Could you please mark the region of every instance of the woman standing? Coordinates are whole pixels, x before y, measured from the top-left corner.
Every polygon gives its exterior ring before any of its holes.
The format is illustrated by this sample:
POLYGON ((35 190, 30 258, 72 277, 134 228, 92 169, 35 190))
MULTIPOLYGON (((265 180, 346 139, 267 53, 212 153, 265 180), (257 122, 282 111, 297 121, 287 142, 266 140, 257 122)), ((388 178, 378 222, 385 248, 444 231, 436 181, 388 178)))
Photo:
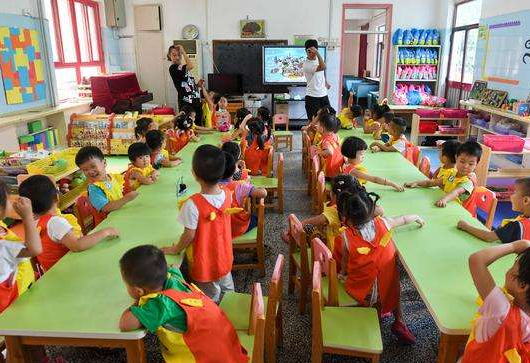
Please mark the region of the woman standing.
POLYGON ((195 67, 188 57, 182 45, 173 45, 169 47, 167 55, 168 60, 172 62, 171 66, 169 68, 169 72, 178 94, 178 102, 179 110, 181 110, 183 106, 188 105, 192 107, 196 114, 197 124, 202 125, 202 108, 200 96, 200 89, 204 81, 200 80, 196 85, 193 75, 189 72, 195 67))
POLYGON ((307 82, 305 102, 305 107, 308 119, 308 121, 311 121, 313 116, 317 113, 320 108, 331 105, 330 104, 327 91, 329 87, 326 81, 325 76, 326 65, 322 57, 318 51, 318 43, 315 39, 310 39, 305 42, 305 46, 307 57, 303 64, 303 72, 307 82))

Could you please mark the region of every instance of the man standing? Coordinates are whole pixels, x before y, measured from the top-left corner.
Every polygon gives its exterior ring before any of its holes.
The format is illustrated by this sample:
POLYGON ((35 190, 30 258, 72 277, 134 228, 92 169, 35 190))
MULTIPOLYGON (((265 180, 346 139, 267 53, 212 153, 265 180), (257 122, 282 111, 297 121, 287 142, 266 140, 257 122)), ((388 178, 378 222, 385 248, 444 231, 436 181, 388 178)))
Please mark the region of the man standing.
POLYGON ((305 46, 307 57, 303 64, 303 71, 307 82, 305 102, 305 108, 309 122, 312 118, 317 113, 319 109, 327 105, 330 105, 327 92, 328 86, 325 77, 326 64, 318 51, 318 40, 310 39, 305 42, 305 46))

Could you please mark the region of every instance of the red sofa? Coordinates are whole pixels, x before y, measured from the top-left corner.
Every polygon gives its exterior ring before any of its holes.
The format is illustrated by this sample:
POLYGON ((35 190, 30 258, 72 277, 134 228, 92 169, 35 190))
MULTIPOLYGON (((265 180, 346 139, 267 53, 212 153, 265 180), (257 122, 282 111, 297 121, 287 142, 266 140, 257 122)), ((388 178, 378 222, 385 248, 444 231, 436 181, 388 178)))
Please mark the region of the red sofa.
POLYGON ((91 86, 93 102, 93 107, 98 106, 104 107, 107 113, 123 113, 126 111, 142 111, 142 103, 148 102, 153 99, 153 95, 147 91, 141 91, 135 72, 127 72, 125 73, 119 73, 110 75, 96 76, 91 77, 91 86))

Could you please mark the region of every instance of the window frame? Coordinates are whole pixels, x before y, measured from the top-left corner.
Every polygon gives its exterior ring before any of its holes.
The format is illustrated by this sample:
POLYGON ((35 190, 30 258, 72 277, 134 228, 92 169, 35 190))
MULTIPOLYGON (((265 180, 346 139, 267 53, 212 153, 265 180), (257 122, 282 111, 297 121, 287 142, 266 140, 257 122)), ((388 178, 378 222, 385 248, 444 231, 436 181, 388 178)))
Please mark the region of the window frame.
MULTIPOLYGON (((385 40, 384 38, 386 34, 377 34, 376 37, 376 46, 375 69, 375 73, 376 78, 380 78, 382 69, 382 63, 384 47, 385 40)), ((382 24, 378 26, 377 27, 376 31, 386 31, 386 24, 382 24)))

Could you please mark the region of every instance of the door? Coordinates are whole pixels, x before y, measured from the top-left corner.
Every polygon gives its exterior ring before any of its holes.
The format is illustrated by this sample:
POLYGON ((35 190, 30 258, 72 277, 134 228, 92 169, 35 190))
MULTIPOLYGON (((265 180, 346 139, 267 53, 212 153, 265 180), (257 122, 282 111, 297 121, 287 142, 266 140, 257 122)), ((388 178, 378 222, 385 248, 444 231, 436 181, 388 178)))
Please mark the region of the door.
MULTIPOLYGON (((363 77, 364 75, 364 71, 366 70, 367 62, 367 55, 368 39, 367 34, 360 34, 359 46, 358 69, 358 77, 363 77)), ((361 31, 367 31, 369 28, 369 24, 366 24, 360 27, 361 31)))

